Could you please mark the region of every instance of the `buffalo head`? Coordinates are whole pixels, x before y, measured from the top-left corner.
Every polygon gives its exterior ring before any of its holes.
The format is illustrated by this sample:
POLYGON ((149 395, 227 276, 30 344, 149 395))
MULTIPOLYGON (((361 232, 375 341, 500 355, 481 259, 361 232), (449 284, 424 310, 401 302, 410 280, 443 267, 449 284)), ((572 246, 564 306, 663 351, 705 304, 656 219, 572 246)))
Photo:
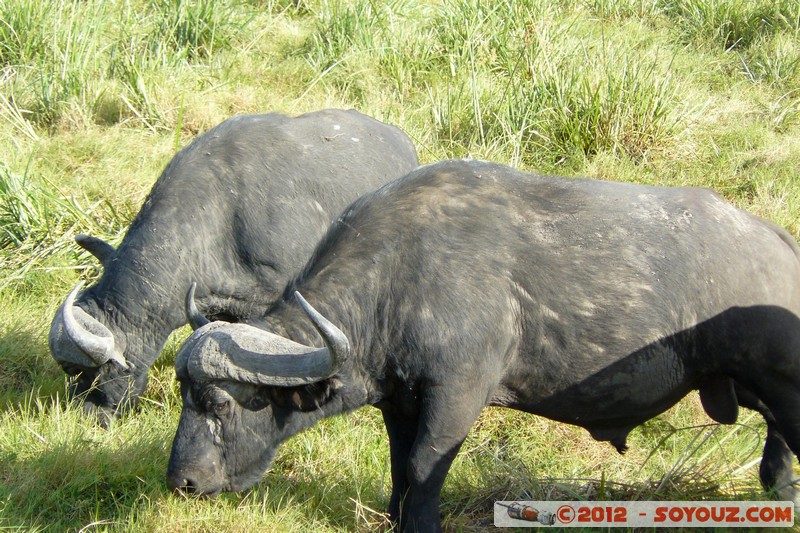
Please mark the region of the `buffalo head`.
MULTIPOLYGON (((80 282, 69 294, 57 311, 52 322, 48 340, 52 356, 70 377, 70 396, 82 399, 85 412, 95 415, 103 425, 121 410, 129 408, 146 386, 147 372, 136 372, 137 362, 124 354, 128 348, 125 336, 119 331, 116 323, 126 319, 117 312, 107 309, 92 296, 92 289, 81 291, 84 282, 80 282), (94 317, 102 317, 108 324, 94 317)), ((108 265, 115 251, 111 245, 97 238, 79 234, 75 240, 99 259, 104 267, 108 265)))
POLYGON ((279 444, 326 415, 326 406, 334 400, 341 383, 336 377, 351 350, 346 335, 308 304, 299 293, 295 293, 296 299, 324 341, 325 348, 310 347, 247 324, 204 321, 189 317, 193 324, 204 323, 183 345, 176 358, 176 375, 181 384, 183 407, 169 462, 167 482, 170 489, 212 495, 219 492, 244 490, 257 482, 270 465, 279 444))

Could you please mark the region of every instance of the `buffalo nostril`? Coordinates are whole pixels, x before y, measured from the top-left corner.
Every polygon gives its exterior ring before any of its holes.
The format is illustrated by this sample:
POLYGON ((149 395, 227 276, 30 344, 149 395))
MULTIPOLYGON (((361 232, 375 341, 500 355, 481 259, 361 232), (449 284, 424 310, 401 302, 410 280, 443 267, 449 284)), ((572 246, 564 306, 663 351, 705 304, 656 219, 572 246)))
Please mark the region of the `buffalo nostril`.
POLYGON ((195 493, 195 484, 192 480, 181 477, 168 476, 167 481, 167 485, 170 490, 174 492, 195 493))

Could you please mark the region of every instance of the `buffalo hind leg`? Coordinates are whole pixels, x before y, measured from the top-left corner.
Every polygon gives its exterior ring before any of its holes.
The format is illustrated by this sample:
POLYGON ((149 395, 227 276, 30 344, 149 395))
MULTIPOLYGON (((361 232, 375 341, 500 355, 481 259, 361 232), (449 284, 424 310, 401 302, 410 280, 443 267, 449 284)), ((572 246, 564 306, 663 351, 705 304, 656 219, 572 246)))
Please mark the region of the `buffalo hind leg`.
POLYGON ((434 387, 427 391, 422 403, 417 436, 409 456, 406 470, 408 482, 408 490, 403 506, 403 532, 441 532, 441 521, 439 511, 441 489, 451 465, 470 429, 480 414, 486 394, 479 387, 454 390, 447 390, 443 387, 434 387))
POLYGON ((735 389, 738 402, 740 406, 754 410, 760 413, 767 423, 767 432, 759 474, 762 485, 766 491, 779 500, 794 502, 796 509, 800 505, 800 494, 794 484, 798 481, 793 469, 796 454, 792 451, 781 433, 774 417, 766 405, 751 392, 737 383, 735 389))

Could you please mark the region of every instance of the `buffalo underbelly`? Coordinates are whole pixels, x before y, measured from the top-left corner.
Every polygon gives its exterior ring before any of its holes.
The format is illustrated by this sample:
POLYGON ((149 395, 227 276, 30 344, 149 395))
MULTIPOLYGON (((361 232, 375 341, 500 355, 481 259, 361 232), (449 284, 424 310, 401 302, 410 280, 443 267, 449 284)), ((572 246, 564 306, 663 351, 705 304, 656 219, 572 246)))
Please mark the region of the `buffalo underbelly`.
POLYGON ((529 380, 516 378, 509 389, 514 392, 506 396, 509 400, 504 405, 556 420, 588 428, 636 425, 659 414, 672 406, 696 386, 696 377, 693 371, 684 365, 683 350, 661 343, 653 343, 647 347, 612 361, 600 368, 581 371, 573 367, 564 369, 558 373, 532 372, 529 380))
MULTIPOLYGON (((595 434, 604 432, 613 433, 617 430, 633 428, 669 409, 690 392, 691 388, 687 386, 674 390, 658 398, 639 398, 634 396, 622 397, 606 391, 598 391, 590 397, 576 397, 571 394, 558 394, 535 404, 514 406, 512 407, 557 421, 583 427, 595 434)), ((601 440, 611 440, 604 438, 595 437, 601 440)))

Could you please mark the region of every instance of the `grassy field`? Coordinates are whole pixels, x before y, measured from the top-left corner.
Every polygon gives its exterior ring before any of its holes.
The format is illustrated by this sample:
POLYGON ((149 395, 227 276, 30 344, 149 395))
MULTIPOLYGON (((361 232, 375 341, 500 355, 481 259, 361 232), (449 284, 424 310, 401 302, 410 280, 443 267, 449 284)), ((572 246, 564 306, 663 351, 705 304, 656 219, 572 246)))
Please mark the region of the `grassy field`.
MULTIPOLYGON (((97 262, 72 244, 75 233, 91 233, 117 244, 150 187, 176 150, 233 114, 274 111, 296 114, 325 107, 352 107, 402 128, 415 140, 424 163, 451 157, 485 158, 543 172, 655 184, 710 186, 736 205, 778 223, 800 238, 800 4, 795 0, 539 0, 489 2, 481 0, 264 0, 260 1, 166 0, 0 0, 0 529, 35 531, 371 531, 386 524, 382 512, 390 493, 388 442, 377 410, 369 409, 325 422, 287 442, 264 481, 248 492, 210 500, 181 498, 166 491, 165 470, 181 404, 171 362, 186 330, 176 332, 155 368, 141 410, 101 430, 65 402, 66 378, 48 354, 47 334, 54 311, 77 280, 97 277, 97 262)), ((458 457, 443 492, 444 527, 452 531, 484 531, 491 523, 495 499, 762 499, 756 472, 765 430, 761 420, 744 411, 737 426, 716 426, 704 414, 696 396, 690 396, 664 415, 633 431, 626 456, 592 440, 585 431, 510 411, 487 409, 458 457)))

